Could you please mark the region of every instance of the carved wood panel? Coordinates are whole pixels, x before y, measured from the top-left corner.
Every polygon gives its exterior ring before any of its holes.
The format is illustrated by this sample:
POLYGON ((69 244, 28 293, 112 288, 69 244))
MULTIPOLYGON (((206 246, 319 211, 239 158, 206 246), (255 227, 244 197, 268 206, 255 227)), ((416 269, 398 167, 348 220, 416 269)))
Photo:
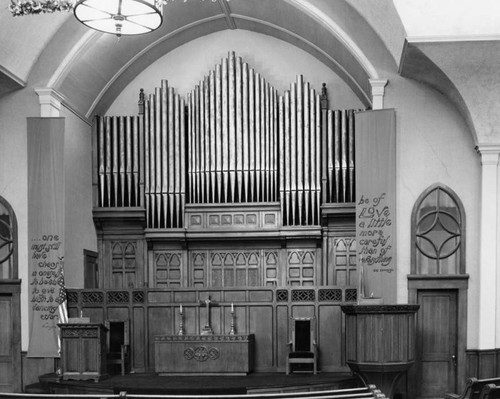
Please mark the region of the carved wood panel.
POLYGON ((143 250, 143 240, 105 240, 103 243, 104 251, 104 255, 102 259, 103 263, 104 277, 104 286, 111 288, 131 288, 143 286, 144 271, 143 250))
POLYGON ((184 268, 182 251, 156 251, 153 256, 154 258, 155 271, 154 276, 155 276, 154 285, 156 287, 181 287, 182 285, 184 268))
POLYGON ((278 284, 279 276, 278 249, 263 250, 257 249, 243 249, 241 250, 198 250, 189 252, 190 272, 190 276, 188 280, 188 286, 197 287, 246 287, 275 286, 278 284))
POLYGON ((316 254, 316 249, 289 249, 287 253, 287 285, 296 286, 301 286, 306 285, 311 286, 315 284, 316 254))
POLYGON ((332 243, 334 268, 334 279, 333 284, 341 286, 357 285, 357 280, 356 251, 356 241, 354 237, 337 237, 332 239, 332 243))
POLYGON ((306 287, 296 288, 196 288, 111 290, 68 290, 68 311, 70 317, 77 317, 81 312, 93 322, 102 322, 107 319, 122 320, 130 320, 132 369, 138 372, 154 371, 154 337, 160 335, 174 335, 178 332, 181 319, 179 305, 183 305, 183 323, 186 334, 200 334, 207 321, 206 305, 202 302, 209 296, 213 302, 210 308, 211 326, 215 334, 227 334, 231 329, 231 304, 234 308, 236 334, 255 334, 255 371, 266 372, 284 372, 287 346, 290 334, 289 327, 289 317, 315 317, 317 324, 317 336, 320 354, 320 369, 326 372, 341 371, 349 371, 344 361, 344 325, 340 305, 355 301, 355 295, 349 292, 356 288, 345 289, 333 286, 327 286, 320 288, 306 287))

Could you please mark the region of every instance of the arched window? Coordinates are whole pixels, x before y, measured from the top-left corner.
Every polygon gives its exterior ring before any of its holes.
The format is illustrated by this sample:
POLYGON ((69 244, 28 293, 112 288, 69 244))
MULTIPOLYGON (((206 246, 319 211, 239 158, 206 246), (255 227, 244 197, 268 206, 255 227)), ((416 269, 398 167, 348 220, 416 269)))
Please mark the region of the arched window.
POLYGON ((4 280, 9 279, 18 279, 17 254, 17 224, 14 212, 8 202, 0 196, 0 279, 4 280))
POLYGON ((465 214, 460 200, 452 190, 444 185, 436 184, 424 191, 415 203, 412 215, 412 257, 411 274, 445 275, 450 274, 465 274, 465 214))

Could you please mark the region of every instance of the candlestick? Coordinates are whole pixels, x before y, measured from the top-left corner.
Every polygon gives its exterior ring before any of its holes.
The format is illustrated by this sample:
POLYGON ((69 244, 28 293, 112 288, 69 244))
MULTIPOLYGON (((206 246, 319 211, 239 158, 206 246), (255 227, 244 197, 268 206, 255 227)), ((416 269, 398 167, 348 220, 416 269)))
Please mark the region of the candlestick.
POLYGON ((180 310, 179 315, 180 313, 179 329, 177 335, 184 335, 183 317, 182 303, 180 306, 180 310))
POLYGON ((234 306, 232 302, 231 304, 231 328, 229 332, 229 335, 235 335, 236 333, 235 323, 235 319, 234 306))

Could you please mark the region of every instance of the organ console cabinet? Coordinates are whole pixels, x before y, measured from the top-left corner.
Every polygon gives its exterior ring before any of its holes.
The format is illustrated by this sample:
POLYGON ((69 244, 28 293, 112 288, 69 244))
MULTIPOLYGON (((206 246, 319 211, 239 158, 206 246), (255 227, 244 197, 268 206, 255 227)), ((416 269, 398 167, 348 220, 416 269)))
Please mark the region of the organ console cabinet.
POLYGON ((57 324, 61 330, 61 368, 63 380, 82 380, 93 379, 97 382, 102 377, 106 375, 106 334, 107 330, 105 326, 99 323, 70 323, 66 324, 57 324))

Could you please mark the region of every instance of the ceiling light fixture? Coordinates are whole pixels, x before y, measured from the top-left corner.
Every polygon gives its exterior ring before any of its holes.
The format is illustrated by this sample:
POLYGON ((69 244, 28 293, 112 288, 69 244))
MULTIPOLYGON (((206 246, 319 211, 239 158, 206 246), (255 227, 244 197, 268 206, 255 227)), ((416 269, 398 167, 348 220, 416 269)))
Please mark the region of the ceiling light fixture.
POLYGON ((122 35, 135 35, 147 33, 154 31, 162 24, 163 16, 162 4, 164 0, 79 0, 75 2, 74 11, 74 15, 83 24, 93 29, 104 32, 116 34, 119 38, 122 35))
MULTIPOLYGON (((13 16, 21 16, 33 14, 49 13, 74 10, 74 15, 80 22, 89 27, 96 30, 117 35, 137 35, 152 32, 161 26, 163 19, 163 6, 175 0, 37 0, 11 0, 9 8, 13 16)), ((210 0, 214 2, 223 0, 210 0)))

